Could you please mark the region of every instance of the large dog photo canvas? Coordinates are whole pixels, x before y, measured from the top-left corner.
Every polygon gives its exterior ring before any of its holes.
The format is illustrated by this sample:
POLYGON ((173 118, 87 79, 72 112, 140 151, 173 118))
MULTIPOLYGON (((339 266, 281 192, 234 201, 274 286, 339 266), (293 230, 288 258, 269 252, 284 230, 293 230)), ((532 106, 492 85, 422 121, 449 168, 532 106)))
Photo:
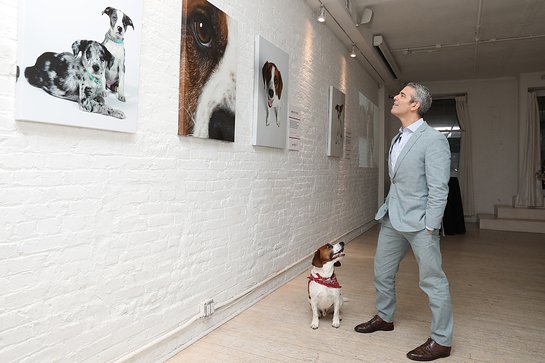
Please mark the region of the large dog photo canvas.
POLYGON ((237 23, 230 16, 207 1, 201 0, 183 0, 182 7, 179 97, 178 134, 233 142, 235 136, 237 57, 237 23))
POLYGON ((71 0, 20 0, 19 5, 19 31, 17 65, 19 74, 16 84, 16 120, 23 120, 133 133, 137 130, 140 52, 143 0, 97 0, 93 1, 71 0))
POLYGON ((328 141, 327 156, 342 157, 343 153, 344 137, 345 98, 345 95, 335 87, 331 86, 329 88, 328 122, 328 141))
POLYGON ((288 90, 289 68, 289 55, 284 51, 259 35, 256 39, 255 80, 255 91, 254 102, 255 114, 253 132, 253 145, 281 148, 285 148, 287 143, 288 117, 288 90))

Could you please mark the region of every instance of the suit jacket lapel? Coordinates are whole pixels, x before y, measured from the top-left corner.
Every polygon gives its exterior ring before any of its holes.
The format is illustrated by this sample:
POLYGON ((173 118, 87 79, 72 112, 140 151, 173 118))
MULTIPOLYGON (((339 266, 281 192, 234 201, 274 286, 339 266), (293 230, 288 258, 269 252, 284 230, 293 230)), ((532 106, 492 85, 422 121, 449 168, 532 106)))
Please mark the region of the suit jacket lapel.
POLYGON ((390 159, 393 146, 399 135, 399 133, 395 135, 391 141, 390 147, 388 155, 389 156, 387 161, 388 165, 389 174, 390 178, 392 178, 394 174, 394 172, 392 168, 390 159))
POLYGON ((409 140, 402 150, 397 160, 392 174, 395 175, 400 165, 405 157, 413 146, 421 136, 428 126, 426 122, 424 122, 414 133, 409 140))

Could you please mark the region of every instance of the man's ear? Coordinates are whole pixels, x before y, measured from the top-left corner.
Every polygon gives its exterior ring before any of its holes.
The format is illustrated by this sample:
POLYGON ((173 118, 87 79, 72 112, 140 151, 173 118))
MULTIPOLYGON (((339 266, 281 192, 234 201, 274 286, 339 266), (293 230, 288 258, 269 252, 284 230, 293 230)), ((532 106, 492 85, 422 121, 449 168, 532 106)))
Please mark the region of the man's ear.
POLYGON ((317 250, 314 255, 312 263, 312 265, 319 268, 323 267, 323 263, 320 256, 320 252, 321 251, 317 250))
POLYGON ((416 101, 413 101, 411 106, 411 110, 418 111, 418 110, 420 107, 420 102, 416 101))

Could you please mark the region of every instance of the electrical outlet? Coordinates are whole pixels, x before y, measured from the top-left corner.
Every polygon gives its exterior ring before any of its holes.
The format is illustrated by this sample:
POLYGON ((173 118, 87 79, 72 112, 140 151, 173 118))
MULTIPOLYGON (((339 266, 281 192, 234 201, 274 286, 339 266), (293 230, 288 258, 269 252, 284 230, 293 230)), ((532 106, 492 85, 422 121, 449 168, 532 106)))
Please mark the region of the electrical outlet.
POLYGON ((209 299, 204 301, 203 301, 200 306, 200 312, 202 317, 207 317, 213 314, 214 313, 215 307, 214 301, 213 299, 209 299))

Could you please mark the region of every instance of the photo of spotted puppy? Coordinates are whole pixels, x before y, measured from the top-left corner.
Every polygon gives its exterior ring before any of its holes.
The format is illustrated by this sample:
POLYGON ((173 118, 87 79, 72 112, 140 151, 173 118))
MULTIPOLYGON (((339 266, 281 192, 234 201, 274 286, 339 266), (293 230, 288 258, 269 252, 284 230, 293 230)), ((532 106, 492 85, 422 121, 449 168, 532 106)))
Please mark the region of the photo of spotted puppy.
POLYGON ((16 84, 16 97, 15 120, 27 121, 132 133, 136 132, 138 119, 140 52, 143 0, 99 0, 88 2, 57 0, 44 1, 38 0, 19 0, 19 20, 17 58, 17 67, 21 72, 16 84), (70 14, 85 14, 85 16, 67 16, 70 14), (130 37, 125 33, 130 29, 130 37))

